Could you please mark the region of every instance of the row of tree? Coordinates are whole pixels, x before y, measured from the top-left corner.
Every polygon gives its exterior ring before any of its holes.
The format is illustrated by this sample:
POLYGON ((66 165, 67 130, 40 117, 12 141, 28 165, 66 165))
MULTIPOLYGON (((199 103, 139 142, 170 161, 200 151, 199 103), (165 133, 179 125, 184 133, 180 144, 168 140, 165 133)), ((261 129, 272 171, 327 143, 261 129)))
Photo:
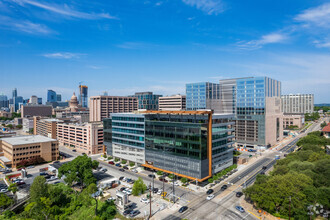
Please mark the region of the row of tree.
POLYGON ((312 112, 314 113, 309 113, 311 114, 307 113, 305 115, 305 121, 314 121, 319 119, 320 117, 318 112, 312 112))
POLYGON ((277 161, 273 171, 269 175, 261 175, 257 176, 256 182, 244 191, 248 200, 252 201, 256 207, 267 211, 275 216, 286 218, 290 216, 296 219, 308 219, 309 206, 318 204, 322 204, 325 210, 330 210, 330 155, 326 154, 325 145, 330 144, 328 140, 321 136, 321 132, 312 132, 297 143, 301 147, 300 151, 288 154, 286 158, 277 161))
POLYGON ((59 176, 64 176, 65 184, 61 183, 57 184, 47 184, 46 180, 42 175, 35 178, 30 188, 30 199, 22 212, 17 214, 9 211, 4 212, 0 217, 0 219, 34 219, 38 220, 61 219, 113 219, 116 214, 116 208, 113 202, 101 201, 97 200, 94 195, 97 191, 96 182, 91 169, 98 167, 98 161, 92 161, 88 156, 80 156, 61 166, 59 170, 59 176), (76 188, 72 186, 79 186, 76 188))

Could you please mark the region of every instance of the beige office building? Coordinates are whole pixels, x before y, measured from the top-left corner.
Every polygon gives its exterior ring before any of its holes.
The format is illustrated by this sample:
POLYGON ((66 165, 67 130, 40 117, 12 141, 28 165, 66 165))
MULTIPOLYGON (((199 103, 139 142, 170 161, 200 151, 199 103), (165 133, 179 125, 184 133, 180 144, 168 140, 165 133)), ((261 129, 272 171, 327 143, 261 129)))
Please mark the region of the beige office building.
POLYGON ((302 127, 304 124, 304 115, 302 114, 295 114, 297 115, 291 114, 284 114, 283 117, 283 127, 284 129, 289 127, 290 126, 296 126, 298 128, 302 128, 302 127))
POLYGON ((62 145, 71 147, 79 152, 89 154, 87 155, 102 153, 103 151, 103 123, 94 123, 74 124, 70 124, 62 123, 57 125, 57 138, 61 146, 62 145))
POLYGON ((282 107, 283 113, 294 114, 298 114, 313 113, 314 109, 314 95, 312 94, 291 94, 287 95, 283 95, 281 96, 282 102, 282 107))
POLYGON ((96 122, 101 121, 105 118, 108 118, 110 115, 110 113, 117 113, 132 112, 138 110, 138 99, 135 97, 113 96, 92 96, 94 97, 90 97, 90 104, 89 102, 90 110, 90 122, 96 122))
POLYGON ((48 118, 42 119, 39 117, 34 117, 34 135, 40 135, 51 138, 56 139, 57 137, 57 123, 61 122, 63 122, 57 119, 52 119, 48 118))
POLYGON ((185 110, 186 108, 186 96, 184 95, 175 95, 173 96, 159 97, 159 110, 167 110, 178 111, 185 110))
POLYGON ((28 160, 32 158, 39 157, 43 158, 46 161, 53 161, 59 158, 58 142, 57 140, 38 135, 31 135, 29 136, 17 136, 6 138, 0 139, 0 145, 3 156, 0 156, 0 162, 4 165, 14 167, 23 160, 28 160))

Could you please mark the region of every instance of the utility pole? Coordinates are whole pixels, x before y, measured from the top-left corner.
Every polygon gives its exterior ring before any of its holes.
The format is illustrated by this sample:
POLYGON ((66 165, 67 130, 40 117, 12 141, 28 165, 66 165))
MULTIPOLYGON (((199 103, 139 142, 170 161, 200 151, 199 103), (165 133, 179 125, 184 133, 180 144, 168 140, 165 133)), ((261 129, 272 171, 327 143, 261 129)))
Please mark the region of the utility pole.
POLYGON ((150 186, 149 188, 150 194, 149 198, 150 202, 150 209, 149 220, 152 216, 152 205, 151 204, 152 202, 151 197, 152 199, 151 193, 151 182, 149 186, 150 186))
POLYGON ((173 195, 172 198, 174 204, 175 202, 175 191, 174 186, 175 176, 173 172, 173 195))
POLYGON ((162 180, 163 184, 163 198, 164 200, 165 191, 164 186, 164 181, 165 183, 164 179, 165 181, 164 177, 165 178, 164 174, 162 177, 163 181, 162 180))
POLYGON ((291 219, 291 195, 289 198, 289 220, 291 219))
POLYGON ((152 185, 153 189, 153 190, 152 190, 154 194, 154 180, 155 175, 154 174, 154 170, 152 174, 153 176, 152 175, 153 183, 153 187, 152 185))

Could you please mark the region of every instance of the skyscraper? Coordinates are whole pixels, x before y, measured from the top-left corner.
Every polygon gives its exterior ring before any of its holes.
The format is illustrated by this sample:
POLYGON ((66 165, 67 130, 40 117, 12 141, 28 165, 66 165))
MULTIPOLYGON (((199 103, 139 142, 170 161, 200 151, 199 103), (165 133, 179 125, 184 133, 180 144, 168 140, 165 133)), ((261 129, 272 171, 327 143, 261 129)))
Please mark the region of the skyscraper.
POLYGON ((240 146, 245 146, 252 147, 260 145, 265 146, 273 145, 282 138, 283 128, 282 121, 283 114, 281 108, 281 84, 279 81, 265 77, 248 77, 244 78, 230 79, 224 80, 220 80, 221 108, 221 112, 226 113, 234 113, 236 117, 236 126, 235 131, 237 143, 240 146))
POLYGON ((12 97, 13 99, 17 97, 17 88, 14 88, 12 92, 12 97))
POLYGON ((57 94, 56 96, 56 100, 57 102, 61 102, 61 94, 57 94))
POLYGON ((56 102, 57 100, 57 96, 56 92, 52 90, 48 90, 47 95, 47 102, 56 102))
POLYGON ((208 109, 212 109, 216 113, 220 111, 220 99, 219 84, 207 82, 204 82, 200 83, 192 83, 186 84, 186 109, 189 110, 208 109))
POLYGON ((79 85, 79 102, 81 106, 87 108, 88 106, 88 87, 85 85, 79 85))
POLYGON ((7 96, 3 94, 1 94, 0 97, 0 108, 5 107, 3 108, 8 108, 9 106, 9 104, 7 96))

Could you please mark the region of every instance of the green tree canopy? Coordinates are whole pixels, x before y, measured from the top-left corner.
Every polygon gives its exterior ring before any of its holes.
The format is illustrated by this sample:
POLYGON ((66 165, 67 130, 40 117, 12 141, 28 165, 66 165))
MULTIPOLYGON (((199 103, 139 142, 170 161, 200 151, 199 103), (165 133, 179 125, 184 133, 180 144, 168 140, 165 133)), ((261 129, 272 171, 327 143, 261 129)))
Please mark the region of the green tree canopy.
POLYGON ((141 177, 139 177, 137 181, 134 182, 132 190, 132 194, 135 196, 137 196, 144 193, 146 191, 147 187, 144 183, 141 177))
POLYGON ((30 195, 31 201, 38 203, 39 203, 41 198, 43 197, 47 197, 48 195, 48 184, 46 183, 46 179, 42 176, 37 176, 34 180, 30 188, 30 195))

